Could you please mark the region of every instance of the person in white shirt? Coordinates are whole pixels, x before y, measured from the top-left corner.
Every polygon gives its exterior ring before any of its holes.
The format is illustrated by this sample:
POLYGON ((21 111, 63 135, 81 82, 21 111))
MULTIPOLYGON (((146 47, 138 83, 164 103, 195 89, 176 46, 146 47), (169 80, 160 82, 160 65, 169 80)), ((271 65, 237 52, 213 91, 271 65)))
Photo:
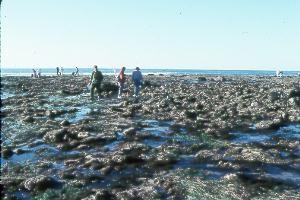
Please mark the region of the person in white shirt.
POLYGON ((60 75, 63 76, 64 70, 62 66, 60 69, 60 75))

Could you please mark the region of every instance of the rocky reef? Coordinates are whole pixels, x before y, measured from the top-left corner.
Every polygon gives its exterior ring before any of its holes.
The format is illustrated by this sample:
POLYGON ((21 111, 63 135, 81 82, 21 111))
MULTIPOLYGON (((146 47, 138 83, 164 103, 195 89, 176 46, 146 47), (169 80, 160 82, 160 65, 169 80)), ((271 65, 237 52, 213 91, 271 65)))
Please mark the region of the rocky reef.
POLYGON ((63 197, 67 199, 243 199, 275 199, 279 198, 296 199, 300 197, 300 77, 238 76, 168 75, 161 76, 147 75, 145 79, 138 102, 132 96, 133 90, 131 80, 126 81, 126 90, 122 99, 117 99, 117 87, 112 76, 105 76, 103 86, 103 98, 91 101, 87 87, 88 77, 83 76, 47 77, 38 78, 1 76, 1 124, 2 156, 1 161, 3 193, 3 199, 57 199, 63 197))

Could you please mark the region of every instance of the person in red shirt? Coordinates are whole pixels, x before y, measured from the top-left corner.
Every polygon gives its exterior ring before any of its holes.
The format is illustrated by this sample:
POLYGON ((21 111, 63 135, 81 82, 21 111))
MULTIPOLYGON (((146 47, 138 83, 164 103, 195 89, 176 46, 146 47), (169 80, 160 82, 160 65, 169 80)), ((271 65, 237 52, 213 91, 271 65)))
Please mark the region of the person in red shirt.
POLYGON ((123 66, 117 77, 118 85, 119 87, 118 98, 122 98, 123 88, 124 90, 125 79, 125 75, 124 73, 126 68, 124 67, 123 66))

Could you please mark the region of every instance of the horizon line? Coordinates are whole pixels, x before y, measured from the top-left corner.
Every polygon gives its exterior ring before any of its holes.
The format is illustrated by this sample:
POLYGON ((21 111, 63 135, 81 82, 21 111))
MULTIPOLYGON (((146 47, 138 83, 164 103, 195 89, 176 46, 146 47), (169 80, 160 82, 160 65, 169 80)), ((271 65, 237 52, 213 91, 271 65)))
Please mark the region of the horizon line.
MULTIPOLYGON (((147 66, 143 67, 139 67, 146 70, 157 69, 169 70, 167 69, 174 70, 220 70, 229 71, 233 70, 248 71, 278 71, 276 70, 285 71, 300 71, 300 67, 299 66, 299 70, 293 69, 289 69, 283 70, 279 68, 269 69, 270 68, 250 67, 241 67, 241 69, 225 67, 216 68, 218 67, 212 67, 211 69, 199 67, 161 67, 155 66, 149 67, 151 66, 147 66), (224 69, 221 68, 226 68, 224 69)), ((0 68, 3 69, 33 69, 31 68, 38 69, 47 69, 59 67, 63 67, 65 69, 74 69, 75 67, 84 68, 92 68, 92 66, 72 66, 74 67, 66 66, 48 66, 36 67, 22 66, 24 67, 16 66, 1 66, 0 68)), ((121 67, 101 66, 98 65, 98 67, 104 69, 108 69, 112 68, 113 69, 117 69, 121 67)), ((128 69, 133 69, 137 66, 124 66, 128 69)))

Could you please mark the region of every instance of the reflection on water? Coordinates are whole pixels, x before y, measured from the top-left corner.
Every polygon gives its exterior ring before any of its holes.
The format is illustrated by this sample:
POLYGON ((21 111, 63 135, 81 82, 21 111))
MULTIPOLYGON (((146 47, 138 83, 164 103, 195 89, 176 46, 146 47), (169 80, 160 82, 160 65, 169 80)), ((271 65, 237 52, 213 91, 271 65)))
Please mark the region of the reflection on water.
POLYGON ((231 141, 234 143, 248 144, 249 143, 270 142, 272 142, 276 143, 278 139, 295 140, 299 140, 300 138, 300 125, 287 125, 289 126, 281 127, 279 130, 271 132, 254 132, 250 133, 238 132, 233 132, 229 134, 234 138, 231 141))

